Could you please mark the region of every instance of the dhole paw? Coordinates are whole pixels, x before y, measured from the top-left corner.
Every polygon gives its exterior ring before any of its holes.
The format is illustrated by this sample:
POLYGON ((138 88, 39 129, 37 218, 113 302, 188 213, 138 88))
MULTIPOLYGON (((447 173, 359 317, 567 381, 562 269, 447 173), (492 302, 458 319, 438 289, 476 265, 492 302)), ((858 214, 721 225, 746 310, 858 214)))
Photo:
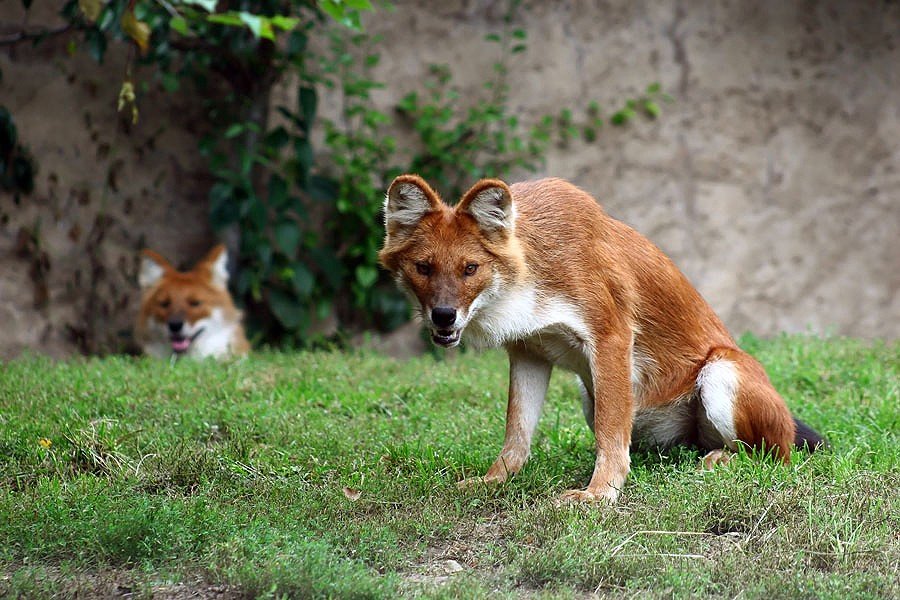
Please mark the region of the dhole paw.
POLYGON ((576 504, 601 503, 610 504, 615 503, 618 497, 618 490, 608 486, 607 491, 593 491, 588 489, 582 490, 568 490, 562 493, 557 500, 556 504, 560 506, 576 504))
POLYGON ((733 456, 730 452, 722 449, 719 449, 708 452, 701 460, 701 470, 713 470, 718 465, 726 465, 729 463, 733 456))

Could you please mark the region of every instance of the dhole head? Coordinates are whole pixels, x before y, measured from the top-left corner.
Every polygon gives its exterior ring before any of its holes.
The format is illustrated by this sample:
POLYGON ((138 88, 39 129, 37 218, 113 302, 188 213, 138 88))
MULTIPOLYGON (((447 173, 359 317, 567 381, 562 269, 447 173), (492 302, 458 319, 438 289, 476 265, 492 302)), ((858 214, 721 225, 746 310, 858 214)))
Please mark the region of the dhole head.
POLYGON ((228 273, 227 268, 227 253, 223 245, 217 245, 192 270, 184 272, 176 270, 162 255, 148 249, 143 250, 139 276, 139 283, 143 296, 138 328, 143 337, 159 341, 167 340, 174 354, 184 354, 189 351, 193 342, 205 332, 208 326, 215 327, 219 322, 237 312, 227 290, 228 273))
POLYGON ((434 343, 446 347, 453 347, 459 343, 463 331, 480 309, 497 294, 504 283, 515 279, 522 266, 521 257, 517 257, 513 232, 515 216, 510 190, 504 182, 497 180, 482 180, 472 187, 454 208, 444 204, 434 190, 417 175, 401 175, 393 181, 388 191, 384 207, 386 234, 384 246, 379 255, 380 263, 393 274, 400 287, 415 297, 424 321, 429 324, 434 343))

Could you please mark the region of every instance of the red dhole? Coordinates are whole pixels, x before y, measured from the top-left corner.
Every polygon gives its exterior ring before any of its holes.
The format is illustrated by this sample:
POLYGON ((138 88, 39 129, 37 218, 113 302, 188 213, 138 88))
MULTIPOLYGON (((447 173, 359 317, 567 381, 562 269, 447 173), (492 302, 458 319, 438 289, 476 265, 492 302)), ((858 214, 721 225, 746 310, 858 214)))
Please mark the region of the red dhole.
POLYGON ((628 226, 608 216, 590 195, 564 180, 548 179, 510 185, 498 180, 483 180, 474 185, 454 208, 445 204, 428 184, 416 175, 401 175, 390 185, 385 204, 386 240, 378 258, 414 300, 437 345, 452 347, 462 340, 479 347, 505 347, 509 355, 510 373, 505 440, 499 456, 484 476, 461 482, 502 482, 525 465, 554 364, 574 372, 582 383, 583 411, 596 439, 596 462, 587 489, 566 491, 565 501, 615 501, 630 470, 630 444, 638 441, 664 446, 687 443, 710 451, 707 463, 740 444, 768 448, 786 462, 794 445, 814 448, 823 443, 821 436, 794 419, 757 360, 741 350, 708 304, 671 261, 654 244, 628 226))

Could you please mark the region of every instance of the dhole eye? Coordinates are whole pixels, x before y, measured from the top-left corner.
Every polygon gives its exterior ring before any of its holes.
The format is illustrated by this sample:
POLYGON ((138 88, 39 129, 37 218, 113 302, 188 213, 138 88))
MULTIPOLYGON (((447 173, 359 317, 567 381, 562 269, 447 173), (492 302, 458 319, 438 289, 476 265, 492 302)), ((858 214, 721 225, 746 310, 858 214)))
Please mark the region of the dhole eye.
POLYGON ((197 299, 192 298, 188 300, 188 305, 192 307, 196 307, 200 306, 201 302, 201 301, 197 299))
POLYGON ((431 267, 428 263, 418 262, 416 265, 416 269, 419 274, 425 276, 429 276, 431 273, 431 267))
POLYGON ((171 300, 169 299, 166 299, 159 301, 159 306, 164 309, 168 308, 171 304, 171 300))
POLYGON ((464 270, 464 274, 467 276, 470 276, 474 275, 477 270, 479 266, 480 265, 473 263, 469 263, 471 264, 467 264, 464 270))

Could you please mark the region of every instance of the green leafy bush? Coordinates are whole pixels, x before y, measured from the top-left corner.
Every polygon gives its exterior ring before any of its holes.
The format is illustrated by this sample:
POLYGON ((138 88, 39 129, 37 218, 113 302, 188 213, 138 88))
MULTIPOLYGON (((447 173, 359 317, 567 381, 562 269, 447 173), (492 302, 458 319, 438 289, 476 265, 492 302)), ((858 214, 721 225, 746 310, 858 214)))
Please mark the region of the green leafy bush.
POLYGON ((552 143, 564 146, 581 133, 585 141, 593 141, 604 121, 624 125, 640 113, 656 118, 662 93, 655 84, 605 120, 596 103, 588 104, 583 124, 570 107, 527 124, 510 108, 508 77, 511 58, 527 50, 527 31, 515 26, 519 0, 511 1, 501 29, 485 37, 497 50, 492 76, 479 95, 462 98, 449 65, 431 65, 423 89, 409 90, 390 114, 376 107, 371 92, 384 87, 372 74, 379 61, 378 40, 361 32, 361 12, 373 9, 370 0, 209 0, 129 1, 69 0, 61 10, 69 25, 57 31, 23 31, 20 38, 38 40, 57 32, 79 32, 70 43, 70 52, 83 48, 101 63, 112 41, 134 45, 119 96, 120 110, 130 110, 132 120, 138 120, 142 93, 152 84, 196 98, 205 116, 200 151, 206 157, 213 182, 208 193, 210 222, 237 259, 234 293, 245 308, 253 339, 274 344, 305 345, 336 332, 364 328, 393 329, 409 318, 406 301, 376 262, 383 234, 381 209, 384 191, 393 177, 402 172, 418 172, 453 199, 477 179, 539 169, 552 143), (314 148, 319 93, 325 87, 340 99, 337 118, 319 120, 325 145, 314 148), (292 103, 273 107, 272 89, 289 78, 294 89, 292 103), (154 81, 131 81, 134 61, 155 66, 154 81), (328 35, 328 47, 314 56, 307 42, 328 35), (398 153, 396 135, 401 136, 410 153, 398 153))

